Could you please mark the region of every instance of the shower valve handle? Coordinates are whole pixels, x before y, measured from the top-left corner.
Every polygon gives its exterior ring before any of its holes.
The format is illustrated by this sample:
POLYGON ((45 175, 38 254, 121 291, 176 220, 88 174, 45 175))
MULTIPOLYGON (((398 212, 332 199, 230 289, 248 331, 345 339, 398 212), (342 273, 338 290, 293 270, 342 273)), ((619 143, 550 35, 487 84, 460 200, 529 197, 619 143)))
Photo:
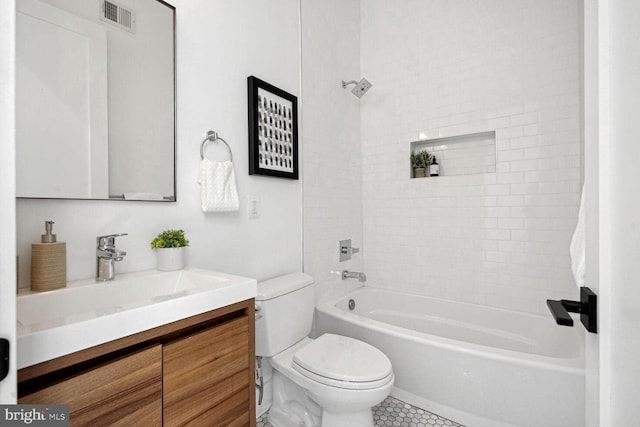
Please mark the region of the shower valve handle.
POLYGON ((359 253, 359 248, 350 247, 344 246, 342 246, 341 249, 341 253, 344 254, 354 254, 359 253))
POLYGON ((339 262, 345 261, 350 259, 353 254, 359 253, 360 249, 352 247, 351 243, 351 239, 348 239, 339 241, 339 262))

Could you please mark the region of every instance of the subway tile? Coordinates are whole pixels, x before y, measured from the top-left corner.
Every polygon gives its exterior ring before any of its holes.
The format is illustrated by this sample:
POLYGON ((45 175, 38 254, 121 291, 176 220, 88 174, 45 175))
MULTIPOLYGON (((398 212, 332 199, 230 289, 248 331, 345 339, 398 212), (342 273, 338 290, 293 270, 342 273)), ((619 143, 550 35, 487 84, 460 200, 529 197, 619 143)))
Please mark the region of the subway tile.
POLYGON ((515 149, 511 145, 511 149, 498 152, 498 162, 510 162, 515 160, 519 160, 523 159, 524 150, 520 149, 515 149))
POLYGON ((524 176, 523 172, 509 172, 511 173, 507 173, 499 174, 497 178, 498 183, 503 184, 507 184, 522 183, 524 180, 524 176))
POLYGON ((534 171, 538 169, 538 159, 529 159, 527 160, 520 160, 511 162, 511 171, 513 172, 530 171, 534 171))
POLYGON ((538 144, 538 135, 531 135, 529 136, 511 138, 510 143, 512 149, 518 149, 534 147, 538 144))
POLYGON ((498 218, 498 228, 503 229, 520 229, 524 228, 524 219, 520 218, 498 218))
POLYGON ((531 112, 515 115, 510 116, 510 126, 519 126, 536 123, 538 120, 539 115, 538 112, 531 112))
POLYGON ((496 137, 500 139, 508 139, 517 138, 523 136, 523 126, 515 126, 511 125, 510 127, 506 128, 496 129, 496 137))
MULTIPOLYGON (((329 247, 330 237, 337 229, 358 233, 358 216, 365 249, 362 261, 373 284, 455 297, 462 294, 471 301, 521 307, 529 311, 540 311, 546 308, 529 300, 539 295, 541 283, 560 294, 566 291, 566 249, 575 221, 581 177, 579 59, 573 52, 579 46, 578 1, 553 2, 561 13, 541 14, 537 1, 499 11, 507 33, 489 24, 493 17, 485 14, 471 45, 460 35, 433 38, 433 34, 449 33, 448 19, 460 19, 460 14, 451 17, 428 2, 412 2, 413 14, 375 15, 362 22, 360 58, 355 58, 352 65, 375 84, 371 92, 358 101, 345 97, 345 106, 319 104, 318 114, 306 114, 314 134, 305 140, 309 163, 305 163, 305 205, 311 222, 305 225, 305 248, 329 264, 331 258, 318 255, 329 247), (446 164, 441 165, 445 176, 420 180, 409 180, 408 143, 420 135, 429 138, 495 129, 496 133, 495 170, 470 176, 446 176, 446 164), (380 25, 388 25, 392 31, 401 27, 414 43, 406 43, 407 38, 385 38, 373 31, 380 25), (551 266, 544 279, 522 273, 522 267, 551 266), (355 108, 355 120, 344 120, 337 114, 347 106, 355 108), (430 269, 430 278, 419 283, 415 270, 430 269), (482 286, 466 281, 473 273, 484 277, 482 286), (349 196, 361 199, 361 206, 346 203, 349 196), (360 171, 343 171, 362 161, 360 171), (348 206, 345 219, 339 218, 342 206, 348 206), (449 289, 444 282, 448 277, 455 289, 449 289), (424 27, 427 20, 440 28, 424 27), (530 10, 541 16, 530 20, 530 10), (455 271, 467 262, 464 272, 455 271), (482 256, 480 264, 474 258, 474 254, 482 256)), ((334 58, 328 48, 313 63, 339 69, 345 59, 334 58)), ((481 165, 482 158, 468 157, 468 165, 481 165)), ((337 36, 347 29, 328 27, 337 36)), ((476 5, 466 6, 465 15, 472 14, 476 5)), ((319 273, 323 262, 311 264, 319 273)), ((375 0, 371 7, 375 9, 382 0, 375 0)))
POLYGON ((511 186, 508 184, 498 184, 496 185, 487 185, 486 188, 486 194, 489 195, 506 195, 511 194, 511 186))

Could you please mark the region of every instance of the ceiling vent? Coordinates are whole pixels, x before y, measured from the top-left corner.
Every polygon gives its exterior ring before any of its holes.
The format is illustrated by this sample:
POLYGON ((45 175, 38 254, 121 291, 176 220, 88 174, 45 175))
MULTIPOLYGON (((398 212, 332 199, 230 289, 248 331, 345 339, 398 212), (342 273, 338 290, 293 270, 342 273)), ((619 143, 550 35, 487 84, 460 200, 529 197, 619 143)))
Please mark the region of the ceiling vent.
POLYGON ((127 9, 112 1, 108 0, 103 0, 101 3, 101 9, 100 18, 104 21, 126 30, 132 33, 135 33, 135 12, 129 9, 127 9))

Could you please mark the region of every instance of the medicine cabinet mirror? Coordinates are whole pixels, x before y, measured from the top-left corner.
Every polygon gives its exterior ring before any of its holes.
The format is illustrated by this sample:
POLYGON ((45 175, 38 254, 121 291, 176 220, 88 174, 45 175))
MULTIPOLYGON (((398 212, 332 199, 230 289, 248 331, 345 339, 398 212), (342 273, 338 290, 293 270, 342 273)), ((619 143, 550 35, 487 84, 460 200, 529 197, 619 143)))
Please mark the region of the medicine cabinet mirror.
POLYGON ((16 141, 17 197, 29 198, 151 200, 175 201, 175 7, 159 0, 21 0, 16 2, 16 141))

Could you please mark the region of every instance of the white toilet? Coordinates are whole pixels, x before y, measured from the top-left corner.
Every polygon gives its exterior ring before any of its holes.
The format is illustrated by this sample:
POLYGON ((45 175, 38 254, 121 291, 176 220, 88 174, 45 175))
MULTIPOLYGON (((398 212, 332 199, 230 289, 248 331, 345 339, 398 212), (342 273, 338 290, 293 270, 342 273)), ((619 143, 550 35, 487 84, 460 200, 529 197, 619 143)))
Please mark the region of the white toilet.
POLYGON ((315 339, 307 338, 312 326, 315 294, 312 277, 303 273, 294 273, 259 283, 256 301, 256 355, 265 358, 273 368, 272 393, 273 401, 269 414, 270 422, 276 427, 316 427, 373 427, 371 408, 382 401, 390 394, 394 381, 394 376, 390 360, 377 348, 358 340, 334 334, 325 334, 315 339))

